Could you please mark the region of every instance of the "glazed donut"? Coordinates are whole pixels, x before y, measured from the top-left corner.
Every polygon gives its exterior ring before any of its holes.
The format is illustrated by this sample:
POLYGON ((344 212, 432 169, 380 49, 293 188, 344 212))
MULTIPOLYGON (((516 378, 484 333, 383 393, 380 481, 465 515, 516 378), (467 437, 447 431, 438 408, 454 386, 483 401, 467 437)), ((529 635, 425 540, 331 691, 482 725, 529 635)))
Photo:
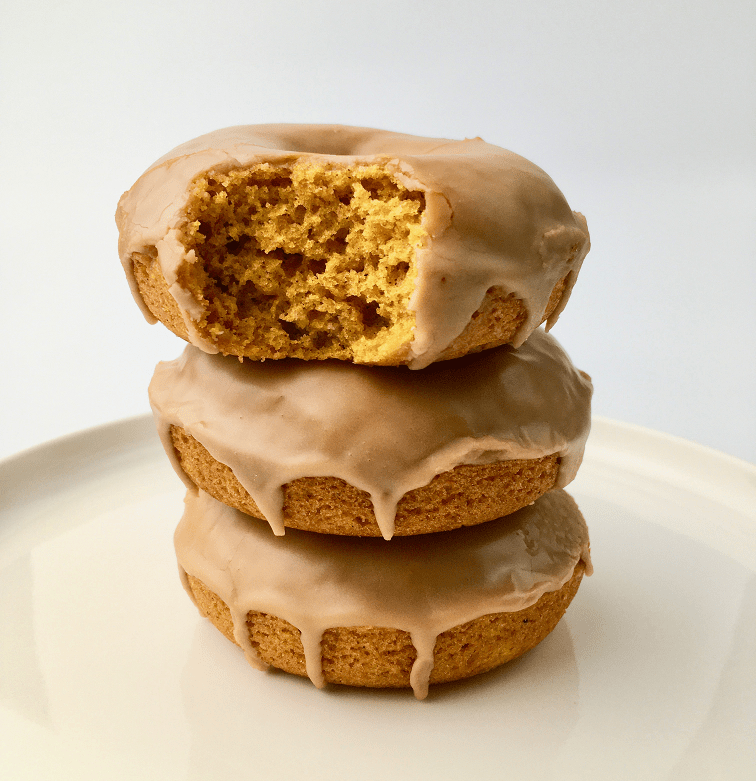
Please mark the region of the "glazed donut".
POLYGON ((200 610, 227 637, 242 648, 250 664, 263 669, 267 664, 309 678, 320 687, 327 682, 384 688, 412 686, 418 699, 426 696, 429 684, 466 678, 509 661, 536 645, 555 627, 577 590, 584 572, 591 573, 588 531, 575 502, 562 490, 554 490, 508 518, 452 532, 383 541, 292 532, 283 539, 270 535, 260 522, 201 493, 188 492, 185 513, 175 533, 176 553, 185 588, 200 610))
POLYGON ((263 125, 226 128, 179 146, 150 167, 119 202, 116 219, 119 230, 119 252, 136 300, 149 320, 158 320, 202 350, 263 360, 268 358, 339 359, 365 364, 423 366, 501 344, 520 345, 543 320, 552 325, 566 303, 590 243, 585 218, 571 211, 561 192, 541 169, 516 154, 478 139, 459 141, 418 137, 371 129, 322 125, 263 125))
POLYGON ((575 368, 556 340, 538 328, 521 348, 502 347, 429 366, 420 373, 401 368, 357 366, 339 361, 304 362, 297 360, 240 362, 187 346, 179 359, 158 364, 149 387, 150 400, 162 442, 177 471, 189 487, 199 486, 221 501, 269 522, 275 534, 283 534, 285 527, 343 535, 389 537, 442 531, 492 520, 527 505, 554 486, 566 486, 577 472, 590 428, 591 381, 575 368))

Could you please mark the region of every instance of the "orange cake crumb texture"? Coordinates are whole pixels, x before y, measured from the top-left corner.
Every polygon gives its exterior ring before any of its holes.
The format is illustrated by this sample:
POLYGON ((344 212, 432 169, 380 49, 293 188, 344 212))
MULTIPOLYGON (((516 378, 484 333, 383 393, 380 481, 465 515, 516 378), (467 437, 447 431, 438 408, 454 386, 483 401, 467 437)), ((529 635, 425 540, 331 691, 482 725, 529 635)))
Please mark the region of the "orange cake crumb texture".
POLYGON ((197 329, 224 353, 245 354, 249 345, 263 340, 274 357, 354 358, 359 361, 362 353, 375 350, 374 339, 382 343, 380 353, 393 353, 410 340, 415 318, 406 305, 414 287, 414 254, 426 235, 420 224, 425 204, 423 192, 407 190, 378 165, 344 168, 309 165, 275 166, 265 163, 224 173, 209 172, 194 179, 180 241, 202 261, 183 264, 178 271, 178 281, 201 304, 203 313, 197 329))

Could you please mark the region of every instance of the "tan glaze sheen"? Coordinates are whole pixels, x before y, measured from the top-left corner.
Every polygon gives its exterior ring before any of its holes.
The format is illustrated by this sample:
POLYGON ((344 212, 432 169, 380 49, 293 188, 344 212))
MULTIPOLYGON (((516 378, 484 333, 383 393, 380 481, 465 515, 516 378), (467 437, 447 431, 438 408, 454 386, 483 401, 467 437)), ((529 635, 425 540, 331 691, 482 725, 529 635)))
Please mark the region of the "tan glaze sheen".
POLYGON ((386 539, 393 537, 396 507, 403 495, 461 464, 482 464, 515 459, 533 459, 558 452, 561 460, 556 486, 563 487, 575 478, 590 428, 591 381, 574 367, 556 340, 539 328, 519 350, 504 347, 430 366, 420 373, 401 367, 361 367, 337 361, 309 362, 290 360, 256 363, 209 355, 189 345, 178 360, 158 364, 148 391, 161 439, 176 469, 191 489, 194 485, 181 469, 170 436, 170 425, 178 426, 202 444, 214 459, 230 467, 277 535, 283 534, 283 485, 304 477, 337 477, 370 495, 380 531, 386 539))
POLYGON ((211 133, 178 147, 156 162, 120 200, 116 218, 120 233, 119 252, 136 299, 148 320, 155 321, 138 292, 132 269, 133 253, 157 256, 164 277, 184 319, 190 341, 210 354, 217 349, 198 334, 192 322, 198 317, 197 303, 177 282, 179 267, 196 260, 179 241, 191 181, 208 170, 222 172, 259 163, 279 165, 314 164, 333 166, 381 165, 399 182, 426 195, 423 217, 424 242, 415 252, 416 279, 409 305, 415 316, 415 331, 405 362, 417 370, 433 362, 461 334, 491 288, 500 288, 524 302, 527 315, 511 343, 518 347, 542 321, 553 289, 564 278, 565 290, 557 309, 548 317, 549 328, 564 308, 590 243, 585 217, 571 210, 562 194, 547 174, 522 157, 477 138, 461 141, 417 137, 372 129, 325 125, 261 125, 233 127, 211 133))
POLYGON ((309 678, 318 686, 324 685, 321 657, 321 640, 325 631, 335 627, 388 627, 408 632, 417 653, 409 680, 418 699, 426 697, 438 635, 485 615, 523 610, 536 603, 544 593, 560 590, 571 578, 580 560, 591 575, 588 530, 575 502, 563 491, 557 489, 509 517, 480 526, 452 531, 386 541, 313 534, 294 530, 284 540, 271 535, 261 522, 220 503, 203 493, 187 493, 185 513, 175 533, 176 554, 188 593, 193 596, 185 575, 196 578, 225 603, 231 613, 234 639, 253 666, 264 668, 247 631, 247 613, 257 611, 281 618, 299 630, 309 678))

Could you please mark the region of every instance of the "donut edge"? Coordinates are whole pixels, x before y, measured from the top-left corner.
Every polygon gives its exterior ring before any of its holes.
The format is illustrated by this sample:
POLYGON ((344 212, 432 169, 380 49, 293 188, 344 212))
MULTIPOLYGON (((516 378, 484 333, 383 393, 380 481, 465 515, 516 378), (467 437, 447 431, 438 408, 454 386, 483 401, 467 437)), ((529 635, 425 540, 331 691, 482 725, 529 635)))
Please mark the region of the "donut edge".
MULTIPOLYGON (((463 330, 439 355, 436 361, 451 360, 472 353, 511 343, 525 321, 527 314, 524 302, 500 287, 493 287, 487 291, 481 304, 463 330)), ((177 336, 187 342, 191 342, 184 319, 164 277, 157 257, 143 253, 133 253, 132 258, 133 275, 138 293, 150 314, 177 336)), ((545 322, 557 311, 567 290, 567 276, 559 281, 553 289, 540 322, 545 322)), ((407 341, 399 350, 383 360, 369 365, 399 366, 410 364, 411 341, 407 341)), ((264 344, 250 344, 243 354, 234 356, 254 360, 276 359, 281 357, 267 353, 264 344)), ((317 359, 313 356, 291 355, 303 359, 317 359)), ((343 360, 347 356, 333 356, 343 360)))
MULTIPOLYGON (((476 465, 461 465, 436 477, 427 485, 408 492, 398 503, 394 531, 396 537, 453 530, 486 522, 508 515, 532 503, 555 486, 561 458, 555 453, 535 459, 519 459, 476 465)), ((284 485, 283 518, 285 527, 320 533, 365 537, 382 537, 369 495, 337 477, 304 477, 284 485)), ((256 518, 264 519, 264 515, 228 466, 216 460, 201 443, 179 426, 171 425, 169 431, 178 464, 192 483, 224 504, 256 518)))
MULTIPOLYGON (((565 613, 577 592, 586 569, 586 563, 581 559, 576 564, 571 576, 561 588, 544 594, 536 603, 520 611, 487 614, 447 630, 437 636, 434 652, 434 663, 429 680, 430 684, 445 683, 468 678, 491 670, 517 658, 536 646, 552 632, 565 613)), ((338 627, 324 631, 321 643, 322 672, 325 682, 358 687, 381 688, 409 688, 411 669, 417 655, 407 631, 382 627, 338 627)), ((284 619, 256 611, 248 611, 247 627, 252 645, 265 664, 291 674, 307 677, 305 656, 298 629, 284 619)), ((188 589, 200 612, 228 639, 235 644, 231 613, 224 601, 190 573, 185 573, 188 589)))

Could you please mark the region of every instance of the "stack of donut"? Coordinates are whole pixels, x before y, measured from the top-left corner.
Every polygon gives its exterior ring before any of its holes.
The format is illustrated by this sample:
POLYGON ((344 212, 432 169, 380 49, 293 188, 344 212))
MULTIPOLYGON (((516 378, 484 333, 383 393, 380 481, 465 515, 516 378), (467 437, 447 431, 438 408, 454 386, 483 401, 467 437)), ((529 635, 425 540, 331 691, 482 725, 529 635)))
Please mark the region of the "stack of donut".
POLYGON ((117 214, 120 255, 137 302, 148 319, 161 322, 189 343, 177 360, 158 364, 149 388, 150 399, 165 450, 187 487, 184 513, 174 536, 184 587, 201 613, 242 650, 251 664, 308 676, 313 682, 375 687, 410 687, 422 699, 431 683, 463 679, 511 660, 539 643, 556 625, 591 568, 587 527, 574 501, 562 490, 576 475, 590 427, 591 383, 540 324, 553 325, 568 298, 590 244, 586 224, 544 172, 520 156, 478 140, 449 141, 346 126, 263 125, 228 128, 190 141, 157 160, 121 199, 117 214))

